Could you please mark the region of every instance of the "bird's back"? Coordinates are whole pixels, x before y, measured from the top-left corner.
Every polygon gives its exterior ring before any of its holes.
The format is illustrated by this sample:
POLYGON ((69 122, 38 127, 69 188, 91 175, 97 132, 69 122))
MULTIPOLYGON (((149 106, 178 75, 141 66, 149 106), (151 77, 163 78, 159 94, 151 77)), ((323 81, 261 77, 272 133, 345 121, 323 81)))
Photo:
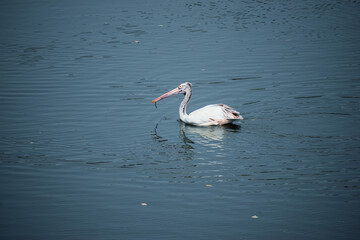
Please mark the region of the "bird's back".
POLYGON ((239 113, 230 107, 226 105, 222 104, 211 104, 197 110, 196 110, 189 114, 188 118, 186 120, 190 123, 197 125, 206 124, 212 121, 217 120, 227 120, 232 121, 237 120, 242 118, 239 113))

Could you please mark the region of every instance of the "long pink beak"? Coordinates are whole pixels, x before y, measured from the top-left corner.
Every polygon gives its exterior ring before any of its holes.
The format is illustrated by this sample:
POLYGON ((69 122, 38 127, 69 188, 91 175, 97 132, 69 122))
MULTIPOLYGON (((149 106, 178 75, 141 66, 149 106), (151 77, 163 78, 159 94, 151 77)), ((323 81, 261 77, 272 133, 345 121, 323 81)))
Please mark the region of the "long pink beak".
POLYGON ((166 93, 155 99, 150 102, 153 103, 154 103, 158 101, 166 98, 172 95, 180 93, 181 90, 177 88, 174 89, 166 93))

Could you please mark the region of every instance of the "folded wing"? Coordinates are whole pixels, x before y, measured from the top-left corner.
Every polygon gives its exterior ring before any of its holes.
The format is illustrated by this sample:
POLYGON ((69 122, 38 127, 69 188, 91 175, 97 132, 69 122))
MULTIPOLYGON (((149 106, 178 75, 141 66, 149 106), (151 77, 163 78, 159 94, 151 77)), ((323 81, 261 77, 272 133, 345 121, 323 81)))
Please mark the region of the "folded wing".
POLYGON ((186 118, 186 122, 190 124, 201 126, 217 125, 221 125, 233 122, 234 121, 243 119, 239 112, 238 112, 232 108, 224 104, 215 104, 211 105, 208 105, 193 112, 189 114, 190 115, 186 118))

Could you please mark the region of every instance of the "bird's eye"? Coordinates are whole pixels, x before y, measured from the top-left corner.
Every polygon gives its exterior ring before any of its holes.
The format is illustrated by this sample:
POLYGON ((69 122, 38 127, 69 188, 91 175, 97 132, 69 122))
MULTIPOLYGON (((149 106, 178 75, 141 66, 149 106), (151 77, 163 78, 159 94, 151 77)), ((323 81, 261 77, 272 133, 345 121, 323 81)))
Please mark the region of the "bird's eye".
POLYGON ((177 88, 181 89, 182 87, 182 85, 178 85, 180 86, 177 88))

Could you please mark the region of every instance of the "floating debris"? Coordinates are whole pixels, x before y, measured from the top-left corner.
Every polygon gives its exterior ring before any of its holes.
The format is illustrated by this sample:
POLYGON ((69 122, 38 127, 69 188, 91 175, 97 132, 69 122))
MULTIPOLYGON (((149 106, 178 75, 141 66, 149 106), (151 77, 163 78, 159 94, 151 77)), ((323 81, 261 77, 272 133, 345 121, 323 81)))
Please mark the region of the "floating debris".
POLYGON ((254 215, 250 218, 257 219, 258 219, 258 216, 256 215, 254 215))
POLYGON ((149 204, 145 203, 141 203, 142 206, 147 206, 149 204))
POLYGON ((212 187, 214 186, 209 184, 207 185, 205 186, 207 187, 212 187))

